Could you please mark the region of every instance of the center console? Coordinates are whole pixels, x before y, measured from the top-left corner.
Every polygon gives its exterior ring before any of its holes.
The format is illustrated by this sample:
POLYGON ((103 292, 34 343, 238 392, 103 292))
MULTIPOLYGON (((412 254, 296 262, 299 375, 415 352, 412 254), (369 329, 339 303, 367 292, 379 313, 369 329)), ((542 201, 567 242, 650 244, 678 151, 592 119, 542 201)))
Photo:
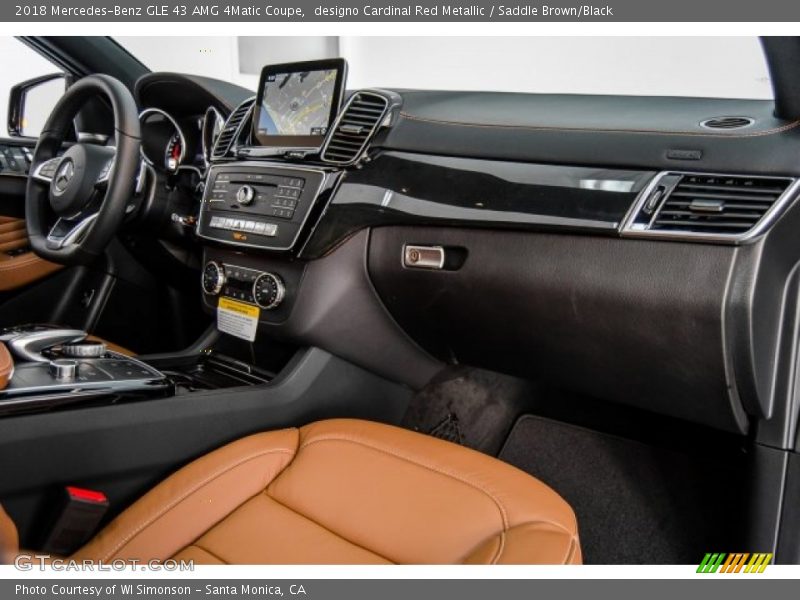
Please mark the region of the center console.
POLYGON ((73 403, 124 396, 129 397, 145 396, 150 397, 168 395, 173 389, 171 381, 161 372, 142 361, 108 349, 103 342, 87 340, 87 334, 83 331, 40 325, 26 325, 0 331, 0 339, 10 349, 14 362, 14 372, 5 389, 0 392, 0 415, 23 411, 40 410, 73 403))

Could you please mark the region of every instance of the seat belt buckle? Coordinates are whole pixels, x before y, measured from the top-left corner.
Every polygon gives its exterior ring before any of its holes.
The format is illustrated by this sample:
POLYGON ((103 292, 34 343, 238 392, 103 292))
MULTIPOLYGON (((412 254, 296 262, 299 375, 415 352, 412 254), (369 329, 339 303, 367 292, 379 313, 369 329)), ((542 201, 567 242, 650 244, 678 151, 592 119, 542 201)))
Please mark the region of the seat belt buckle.
POLYGON ((48 535, 42 549, 44 552, 61 555, 69 555, 79 548, 92 537, 109 508, 109 502, 104 493, 92 490, 71 486, 67 486, 64 491, 64 496, 61 509, 48 535))

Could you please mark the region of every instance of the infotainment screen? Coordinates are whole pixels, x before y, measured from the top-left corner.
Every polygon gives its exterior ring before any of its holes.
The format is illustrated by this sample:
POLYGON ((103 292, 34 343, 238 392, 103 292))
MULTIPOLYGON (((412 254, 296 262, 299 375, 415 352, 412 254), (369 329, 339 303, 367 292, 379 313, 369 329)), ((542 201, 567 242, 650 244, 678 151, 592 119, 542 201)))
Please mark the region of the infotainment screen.
POLYGON ((322 146, 325 136, 340 110, 346 76, 346 62, 343 58, 266 66, 262 69, 253 122, 253 136, 261 146, 317 149, 322 146))

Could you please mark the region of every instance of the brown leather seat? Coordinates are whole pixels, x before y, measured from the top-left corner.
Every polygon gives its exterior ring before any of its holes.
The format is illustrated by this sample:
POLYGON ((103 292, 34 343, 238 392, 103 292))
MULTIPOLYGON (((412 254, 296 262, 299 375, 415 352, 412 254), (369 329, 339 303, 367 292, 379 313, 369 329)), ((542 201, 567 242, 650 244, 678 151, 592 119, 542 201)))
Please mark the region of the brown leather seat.
POLYGON ((75 559, 192 559, 198 563, 280 563, 333 564, 342 563, 506 563, 579 564, 581 557, 574 512, 554 491, 530 476, 491 457, 428 436, 381 424, 352 420, 331 420, 291 429, 253 435, 230 444, 203 457, 172 475, 124 512, 75 555, 75 559))
POLYGON ((4 343, 0 342, 0 390, 7 388, 8 383, 14 372, 14 363, 12 357, 4 343))

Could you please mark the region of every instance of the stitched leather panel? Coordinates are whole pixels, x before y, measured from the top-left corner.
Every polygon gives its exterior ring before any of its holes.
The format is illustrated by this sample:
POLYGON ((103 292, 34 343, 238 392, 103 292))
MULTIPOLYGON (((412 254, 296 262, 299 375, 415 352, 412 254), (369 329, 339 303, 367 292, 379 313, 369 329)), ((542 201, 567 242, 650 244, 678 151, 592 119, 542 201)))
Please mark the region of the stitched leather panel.
POLYGON ((149 560, 169 558, 193 542, 249 499, 262 492, 272 479, 289 464, 297 446, 298 430, 282 430, 247 437, 228 445, 197 460, 165 480, 107 526, 97 537, 76 553, 75 557, 108 560, 116 558, 149 560))
POLYGON ((387 149, 439 155, 462 156, 555 164, 654 169, 687 169, 699 171, 781 175, 800 173, 800 165, 791 159, 800 152, 800 138, 796 135, 799 122, 775 118, 773 102, 761 100, 534 94, 428 91, 404 91, 402 113, 396 123, 377 144, 387 149), (738 130, 712 130, 701 127, 701 122, 714 116, 750 116, 756 121, 752 126, 738 130), (700 160, 676 160, 668 157, 667 150, 690 149, 700 152, 700 160))
POLYGON ((385 564, 389 561, 335 534, 324 527, 282 505, 265 494, 260 494, 246 503, 194 544, 229 564, 385 564))
POLYGON ((402 563, 534 563, 580 563, 577 528, 572 510, 557 494, 536 479, 496 459, 431 437, 376 423, 352 420, 330 420, 301 428, 254 435, 226 446, 203 457, 171 476, 112 522, 98 537, 74 555, 78 558, 112 559, 190 558, 199 563, 356 564, 397 562, 402 563))

